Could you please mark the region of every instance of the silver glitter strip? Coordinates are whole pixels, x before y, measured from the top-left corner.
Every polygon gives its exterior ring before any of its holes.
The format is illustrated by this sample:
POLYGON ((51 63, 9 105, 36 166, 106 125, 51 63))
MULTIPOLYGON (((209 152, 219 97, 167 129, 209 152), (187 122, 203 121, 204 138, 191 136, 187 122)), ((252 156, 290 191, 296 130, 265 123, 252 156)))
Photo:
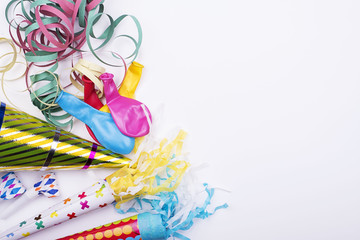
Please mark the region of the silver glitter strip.
POLYGON ((55 136, 54 136, 52 144, 47 157, 44 164, 40 170, 41 171, 46 171, 49 166, 54 155, 58 144, 59 143, 60 133, 61 129, 60 128, 56 128, 55 132, 55 136))

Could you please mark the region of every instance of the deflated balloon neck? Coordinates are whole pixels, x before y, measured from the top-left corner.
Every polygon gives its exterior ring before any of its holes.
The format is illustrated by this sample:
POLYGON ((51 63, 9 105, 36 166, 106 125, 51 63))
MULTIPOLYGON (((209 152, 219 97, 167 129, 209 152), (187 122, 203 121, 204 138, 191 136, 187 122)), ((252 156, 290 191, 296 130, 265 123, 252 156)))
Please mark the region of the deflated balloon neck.
POLYGON ((109 104, 109 102, 118 97, 119 97, 119 94, 116 86, 113 80, 114 76, 113 74, 109 73, 105 73, 101 75, 100 74, 100 79, 103 81, 104 85, 104 90, 106 99, 108 104, 109 104))
POLYGON ((95 86, 93 82, 87 77, 84 74, 82 78, 82 79, 84 83, 84 101, 88 104, 96 109, 100 109, 103 105, 98 96, 95 90, 95 86))
POLYGON ((144 67, 143 65, 139 63, 134 61, 131 65, 130 64, 129 70, 138 71, 140 71, 141 72, 144 67))
POLYGON ((110 73, 102 73, 104 74, 100 75, 100 79, 105 82, 112 81, 113 81, 114 75, 110 73))
POLYGON ((133 66, 139 68, 143 68, 145 67, 141 64, 135 61, 133 61, 131 66, 133 66))
POLYGON ((84 83, 84 85, 86 85, 94 87, 94 84, 87 76, 83 75, 82 79, 84 83))
POLYGON ((57 105, 63 96, 63 91, 61 91, 57 98, 56 98, 55 102, 57 105))

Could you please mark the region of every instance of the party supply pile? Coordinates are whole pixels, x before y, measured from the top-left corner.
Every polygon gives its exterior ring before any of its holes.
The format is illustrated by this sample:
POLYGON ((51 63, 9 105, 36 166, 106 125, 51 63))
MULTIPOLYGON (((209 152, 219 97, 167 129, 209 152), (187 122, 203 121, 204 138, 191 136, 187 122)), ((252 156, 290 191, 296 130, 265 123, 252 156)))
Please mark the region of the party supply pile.
POLYGON ((227 208, 226 204, 215 208, 212 212, 206 211, 215 191, 205 184, 200 192, 207 196, 202 202, 187 189, 194 187, 182 180, 187 177, 190 165, 182 150, 186 134, 182 129, 173 140, 156 141, 152 130, 154 118, 149 108, 143 103, 135 99, 135 92, 141 78, 143 65, 134 61, 137 57, 142 43, 142 29, 136 17, 126 14, 114 17, 106 13, 107 6, 104 0, 8 0, 5 14, 9 27, 9 38, 1 37, 0 44, 3 54, 0 58, 7 61, 0 67, 2 89, 7 102, 11 103, 4 88, 4 81, 11 80, 9 76, 13 75, 17 65, 25 66, 25 70, 14 78, 24 80, 33 105, 39 109, 46 121, 41 120, 6 104, 2 101, 0 107, 0 171, 4 172, 0 186, 0 200, 12 201, 7 210, 0 214, 0 219, 6 219, 10 214, 19 214, 16 210, 26 202, 43 196, 60 198, 57 204, 32 216, 20 216, 24 220, 14 226, 0 227, 0 240, 9 239, 13 240, 35 235, 43 229, 51 233, 51 228, 61 223, 81 216, 93 210, 100 210, 107 206, 114 206, 119 214, 133 212, 134 216, 127 218, 119 216, 119 221, 102 226, 72 235, 60 239, 123 239, 164 240, 170 238, 189 239, 178 232, 190 229, 195 218, 206 218, 221 208, 227 208), (43 174, 41 180, 35 183, 31 189, 25 189, 14 171, 38 170, 43 171, 56 170, 82 170, 112 167, 114 173, 72 196, 58 197, 60 193, 55 174, 51 172, 43 174), (111 41, 118 38, 128 39, 134 47, 129 56, 124 57, 110 46, 111 41), (84 123, 93 141, 86 140, 62 129, 73 127, 73 122, 79 120, 84 123), (135 36, 119 32, 119 27, 125 19, 131 20, 135 27, 135 36), (124 74, 118 87, 116 81, 122 70, 124 74), (58 74, 66 68, 71 69, 69 75, 58 74), (103 19, 108 20, 104 27, 103 19))

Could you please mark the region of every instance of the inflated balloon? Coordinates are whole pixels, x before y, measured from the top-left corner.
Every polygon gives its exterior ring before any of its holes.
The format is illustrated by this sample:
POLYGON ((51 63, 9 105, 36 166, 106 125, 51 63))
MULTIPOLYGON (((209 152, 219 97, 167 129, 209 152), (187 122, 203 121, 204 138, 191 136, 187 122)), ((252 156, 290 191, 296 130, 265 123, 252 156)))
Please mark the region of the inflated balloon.
POLYGON ((120 95, 113 80, 114 75, 109 73, 105 73, 99 76, 104 84, 104 91, 108 107, 115 122, 120 131, 124 134, 131 137, 140 137, 144 136, 148 134, 150 130, 151 118, 151 114, 148 108, 142 103, 134 99, 127 98, 120 95))
POLYGON ((62 91, 55 101, 62 109, 75 117, 83 122, 90 127, 95 136, 104 147, 116 153, 123 154, 127 154, 131 152, 134 147, 134 138, 125 135, 120 132, 114 121, 112 117, 109 113, 102 112, 94 108, 70 94, 62 91))
MULTIPOLYGON (((101 101, 99 99, 97 94, 95 90, 95 86, 93 82, 87 77, 84 74, 82 77, 82 80, 84 84, 84 102, 88 104, 96 109, 100 109, 103 105, 101 101)), ((95 141, 99 142, 96 138, 90 127, 87 124, 86 126, 87 130, 90 135, 95 141)))

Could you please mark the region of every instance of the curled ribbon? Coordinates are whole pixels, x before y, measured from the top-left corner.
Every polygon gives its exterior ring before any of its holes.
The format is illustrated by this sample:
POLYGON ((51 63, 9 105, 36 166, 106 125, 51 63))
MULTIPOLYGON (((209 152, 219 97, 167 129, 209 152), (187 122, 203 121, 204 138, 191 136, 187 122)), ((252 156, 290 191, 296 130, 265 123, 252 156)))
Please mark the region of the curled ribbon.
POLYGON ((10 39, 0 37, 0 44, 4 44, 5 43, 9 45, 11 47, 11 51, 6 53, 2 55, 0 55, 0 59, 2 59, 6 57, 11 56, 11 57, 10 61, 7 61, 4 65, 0 65, 1 83, 2 91, 8 102, 15 106, 12 102, 7 96, 6 91, 5 93, 4 82, 7 81, 16 80, 24 76, 26 72, 26 69, 22 72, 16 77, 11 79, 7 79, 5 78, 5 74, 11 71, 16 64, 22 64, 26 66, 27 69, 27 61, 23 62, 18 60, 18 56, 22 56, 18 50, 17 50, 15 45, 13 41, 10 39))
POLYGON ((58 82, 58 74, 53 73, 57 67, 56 63, 49 71, 45 71, 41 73, 35 74, 30 77, 31 82, 31 86, 42 83, 42 86, 35 90, 31 90, 30 97, 32 102, 42 113, 47 121, 59 127, 65 127, 69 125, 72 126, 73 122, 71 115, 63 111, 62 108, 55 104, 55 101, 62 89, 58 82))
POLYGON ((69 1, 63 0, 54 0, 50 1, 36 0, 11 0, 6 7, 6 17, 9 24, 16 29, 17 42, 14 37, 13 40, 24 50, 26 59, 28 62, 47 62, 51 61, 54 63, 62 60, 80 50, 86 41, 85 29, 88 16, 88 12, 97 7, 104 0, 94 0, 89 4, 84 0, 69 1), (11 8, 15 9, 19 6, 21 6, 22 15, 16 14, 23 19, 17 24, 9 18, 11 8), (78 19, 80 30, 76 32, 75 27, 77 18, 78 19), (30 7, 26 8, 24 2, 30 3, 30 7), (21 32, 25 32, 25 37, 22 36, 21 32))
POLYGON ((1 178, 2 180, 1 184, 0 185, 0 199, 5 200, 9 200, 21 195, 24 193, 25 193, 26 189, 25 188, 17 177, 14 172, 9 172, 1 178))
MULTIPOLYGON (((27 61, 40 63, 49 62, 56 63, 70 56, 76 52, 80 52, 86 41, 90 51, 97 59, 106 64, 111 65, 100 58, 95 51, 103 47, 112 39, 115 34, 115 30, 123 20, 129 18, 134 22, 137 29, 137 38, 125 34, 117 35, 114 38, 126 38, 133 42, 135 46, 135 50, 126 58, 135 60, 142 42, 142 30, 139 21, 133 16, 124 14, 114 20, 110 15, 104 13, 104 0, 36 0, 11 0, 8 4, 5 10, 7 20, 10 26, 16 29, 16 35, 17 41, 10 30, 11 36, 18 46, 24 50, 27 61), (109 24, 97 38, 94 33, 94 25, 104 16, 109 19, 109 24), (94 49, 91 39, 96 39, 102 41, 100 45, 94 49), (11 19, 10 15, 15 15, 22 19, 19 23, 15 23, 15 19, 11 19), (17 7, 21 7, 21 14, 14 14, 17 7), (25 2, 29 3, 30 7, 26 8, 25 2), (26 36, 21 36, 23 31, 26 36), (10 13, 13 8, 13 14, 10 13)), ((111 52, 115 58, 119 58, 117 53, 111 52)))
MULTIPOLYGON (((86 42, 91 53, 99 60, 107 65, 118 66, 107 63, 98 56, 96 51, 102 48, 113 38, 126 38, 131 40, 135 46, 135 50, 127 59, 135 60, 142 42, 142 30, 139 22, 134 16, 126 15, 122 15, 114 20, 110 15, 104 13, 103 0, 10 0, 6 7, 5 12, 6 18, 10 26, 10 34, 15 44, 22 48, 25 54, 25 58, 30 64, 26 72, 26 80, 29 74, 30 66, 47 67, 51 66, 51 68, 42 73, 31 76, 32 85, 37 82, 44 81, 46 86, 41 87, 41 91, 31 91, 32 103, 41 110, 47 121, 52 123, 59 127, 64 127, 68 125, 72 125, 72 120, 66 121, 69 115, 61 113, 61 108, 53 103, 59 92, 57 87, 52 80, 58 78, 55 73, 58 63, 77 52, 81 54, 83 52, 82 48, 86 42), (115 35, 115 30, 122 21, 127 18, 132 19, 136 26, 137 30, 137 38, 125 34, 115 35), (94 26, 103 16, 107 17, 110 21, 108 25, 99 36, 95 36, 94 31, 94 26), (92 42, 93 38, 102 41, 100 46, 94 48, 92 42), (21 13, 15 13, 18 8, 21 8, 21 13), (15 29, 15 34, 11 31, 11 27, 15 29), (15 16, 19 20, 15 21, 15 16), (14 18, 10 18, 12 14, 14 18)), ((71 79, 72 84, 81 91, 83 90, 81 83, 81 78, 77 77, 71 79)), ((102 97, 102 84, 95 78, 89 77, 99 89, 99 97, 102 97)), ((119 66, 126 66, 124 59, 118 53, 112 52, 112 56, 123 61, 123 65, 119 66)), ((85 69, 74 69, 77 71, 82 71, 85 69)))
MULTIPOLYGON (((99 89, 98 93, 98 97, 101 98, 103 95, 103 83, 99 80, 99 76, 105 72, 105 68, 102 67, 94 63, 87 61, 83 59, 80 59, 76 65, 72 68, 72 73, 76 72, 75 71, 80 73, 80 75, 85 76, 94 83, 97 88, 99 89)), ((73 74, 70 74, 70 79, 72 83, 79 91, 84 92, 84 87, 75 80, 77 79, 73 77, 73 74)))

